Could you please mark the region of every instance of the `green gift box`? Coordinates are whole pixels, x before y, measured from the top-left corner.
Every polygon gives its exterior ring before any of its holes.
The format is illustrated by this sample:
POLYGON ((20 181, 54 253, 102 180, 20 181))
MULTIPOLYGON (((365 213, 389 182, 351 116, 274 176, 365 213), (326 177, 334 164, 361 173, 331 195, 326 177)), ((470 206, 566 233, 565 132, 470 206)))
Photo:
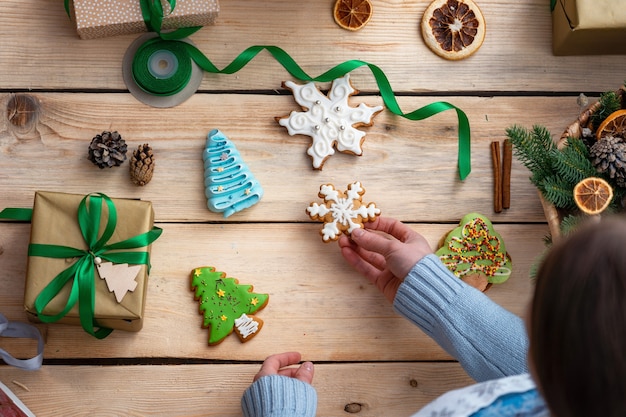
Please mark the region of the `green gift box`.
POLYGON ((624 2, 612 0, 552 0, 553 39, 553 51, 554 55, 626 54, 626 9, 624 2))
POLYGON ((35 194, 31 220, 31 229, 24 300, 25 311, 31 321, 54 322, 81 325, 89 333, 99 338, 105 337, 114 329, 136 332, 142 329, 150 264, 150 244, 160 236, 162 230, 153 226, 154 216, 151 202, 131 199, 112 199, 103 194, 80 195, 40 191, 35 194), (102 279, 104 265, 123 272, 107 273, 107 279, 102 279), (114 292, 111 288, 113 282, 120 284, 119 277, 128 276, 114 292))
MULTIPOLYGON (((93 39, 128 34, 146 32, 147 28, 142 12, 141 0, 66 0, 72 20, 75 24, 78 35, 82 39, 93 39)), ((210 25, 214 23, 219 13, 219 5, 218 0, 177 0, 173 11, 168 0, 156 0, 161 2, 164 15, 161 30, 210 25)))

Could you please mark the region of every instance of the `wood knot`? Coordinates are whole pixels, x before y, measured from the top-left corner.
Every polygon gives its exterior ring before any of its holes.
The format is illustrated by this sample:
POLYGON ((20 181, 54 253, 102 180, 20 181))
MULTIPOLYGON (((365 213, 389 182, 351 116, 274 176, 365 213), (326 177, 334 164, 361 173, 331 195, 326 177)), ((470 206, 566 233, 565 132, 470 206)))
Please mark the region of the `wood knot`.
POLYGON ((362 405, 358 403, 349 403, 344 407, 344 411, 348 413, 352 413, 352 414, 360 412, 362 408, 362 405))
POLYGON ((26 94, 11 94, 7 104, 6 112, 7 120, 14 129, 19 132, 25 133, 31 130, 37 123, 39 110, 39 101, 33 96, 26 94))
POLYGON ((418 381, 414 379, 411 379, 409 383, 410 383, 410 386, 414 388, 418 387, 418 381))

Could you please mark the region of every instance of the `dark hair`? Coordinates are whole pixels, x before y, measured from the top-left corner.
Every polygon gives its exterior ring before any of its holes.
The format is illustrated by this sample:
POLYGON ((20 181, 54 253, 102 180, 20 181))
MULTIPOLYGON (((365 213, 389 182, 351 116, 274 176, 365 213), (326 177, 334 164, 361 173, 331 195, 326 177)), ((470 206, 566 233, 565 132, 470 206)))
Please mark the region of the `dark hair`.
POLYGON ((583 226, 576 232, 552 248, 543 261, 538 271, 530 319, 530 361, 540 389, 552 413, 558 417, 585 416, 626 417, 626 220, 611 218, 592 225, 583 226))

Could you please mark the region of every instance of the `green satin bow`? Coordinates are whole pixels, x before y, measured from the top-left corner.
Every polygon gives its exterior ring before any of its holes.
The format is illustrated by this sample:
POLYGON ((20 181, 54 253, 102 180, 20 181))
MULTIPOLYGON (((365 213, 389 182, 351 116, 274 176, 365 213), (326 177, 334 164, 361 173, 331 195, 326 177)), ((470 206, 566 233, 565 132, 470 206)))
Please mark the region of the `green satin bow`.
MULTIPOLYGON (((88 249, 80 249, 59 245, 30 243, 27 255, 54 258, 78 258, 76 262, 58 274, 40 293, 35 301, 35 309, 40 320, 47 323, 57 321, 63 317, 78 303, 80 321, 84 330, 98 339, 102 339, 111 333, 112 329, 101 327, 97 330, 98 325, 94 317, 95 303, 95 271, 94 262, 96 257, 115 263, 143 264, 150 268, 149 252, 120 251, 148 246, 161 235, 162 229, 155 227, 147 232, 116 243, 108 244, 117 224, 117 212, 114 204, 109 197, 101 193, 84 196, 78 207, 78 222, 83 238, 87 245, 88 249), (43 310, 58 294, 62 288, 71 282, 71 289, 64 309, 56 315, 44 315, 43 310), (108 216, 103 232, 99 235, 103 204, 108 207, 108 216)), ((32 213, 32 209, 6 209, 0 214, 1 218, 11 218, 15 220, 27 220, 27 214, 32 213)))

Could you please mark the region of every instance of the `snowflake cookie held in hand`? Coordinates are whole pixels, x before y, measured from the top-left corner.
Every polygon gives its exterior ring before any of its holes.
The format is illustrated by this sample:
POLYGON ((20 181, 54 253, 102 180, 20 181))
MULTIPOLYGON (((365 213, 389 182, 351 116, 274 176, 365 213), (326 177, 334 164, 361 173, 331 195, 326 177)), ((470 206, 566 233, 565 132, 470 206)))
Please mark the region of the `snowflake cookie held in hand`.
POLYGON ((361 156, 365 133, 356 128, 363 126, 372 126, 374 117, 383 110, 383 106, 370 107, 363 103, 356 107, 351 107, 348 102, 350 96, 359 93, 350 83, 349 74, 334 80, 327 96, 321 93, 313 82, 302 85, 289 81, 283 82, 283 87, 291 90, 297 103, 304 108, 304 112, 292 111, 289 116, 275 118, 279 124, 287 128, 289 135, 303 134, 312 137, 312 143, 306 153, 312 158, 313 168, 321 170, 327 158, 335 153, 334 146, 338 151, 361 156))
POLYGON ((320 191, 317 195, 324 199, 324 204, 311 203, 306 211, 311 219, 324 222, 324 226, 320 231, 321 236, 325 242, 334 241, 338 239, 342 233, 350 235, 354 229, 363 228, 363 222, 370 222, 375 220, 381 213, 380 209, 376 207, 375 203, 366 204, 362 202, 362 197, 365 191, 360 182, 355 182, 348 185, 348 190, 344 193, 336 190, 332 184, 327 184, 320 186, 320 191))

